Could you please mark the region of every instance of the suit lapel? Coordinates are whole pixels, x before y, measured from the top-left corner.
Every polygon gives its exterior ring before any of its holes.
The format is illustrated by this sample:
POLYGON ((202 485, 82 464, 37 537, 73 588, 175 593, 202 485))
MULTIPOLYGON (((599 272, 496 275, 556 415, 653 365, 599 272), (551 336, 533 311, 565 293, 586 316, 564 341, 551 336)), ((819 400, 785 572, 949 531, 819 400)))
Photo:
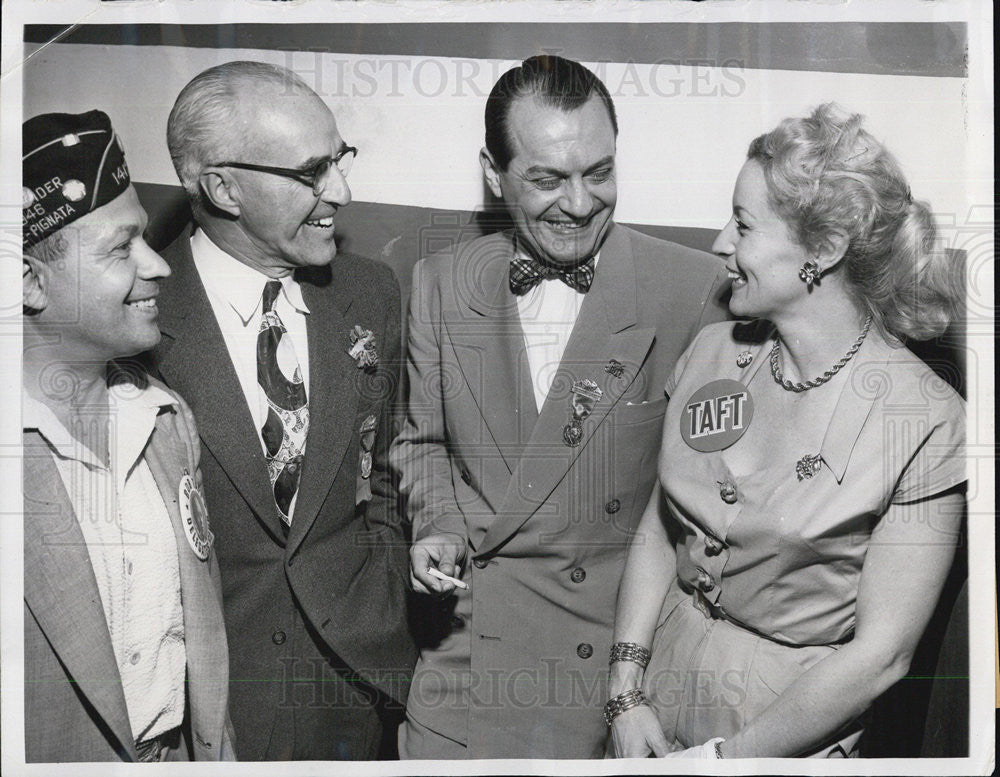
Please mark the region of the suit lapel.
POLYGON ((193 731, 219 736, 224 727, 227 694, 219 692, 221 686, 228 678, 228 662, 222 608, 213 585, 208 564, 214 563, 214 555, 205 561, 199 559, 191 549, 179 507, 178 490, 184 471, 183 463, 189 461, 190 454, 181 436, 168 427, 174 423, 174 414, 164 413, 158 417, 156 427, 145 454, 145 458, 164 502, 173 527, 178 556, 184 623, 185 648, 188 670, 188 689, 193 731))
POLYGON ((653 341, 655 328, 638 328, 636 270, 630 244, 624 231, 613 228, 604 245, 592 288, 585 298, 552 387, 511 478, 497 518, 489 528, 478 547, 478 554, 487 553, 506 541, 543 504, 587 446, 600 426, 636 377, 653 341), (583 424, 583 438, 577 447, 568 447, 563 441, 563 429, 571 418, 572 384, 588 378, 600 387, 602 394, 583 424), (618 378, 605 370, 613 358, 624 367, 618 378))
POLYGON ((165 338, 156 351, 159 355, 157 368, 166 383, 184 397, 195 411, 200 437, 205 445, 219 463, 259 520, 278 542, 285 542, 269 482, 261 444, 241 387, 209 300, 192 261, 189 236, 185 232, 164 253, 170 261, 173 277, 163 285, 162 295, 165 300, 160 317, 160 328, 165 338))
POLYGON ((77 688, 85 697, 120 744, 120 749, 137 758, 119 671, 113 650, 99 591, 84 538, 47 445, 35 433, 24 436, 24 598, 27 605, 77 688))
POLYGON ((508 288, 508 268, 513 249, 509 236, 497 234, 479 247, 466 263, 455 263, 453 267, 461 267, 463 275, 452 279, 452 288, 456 289, 457 304, 454 312, 446 312, 444 324, 460 370, 484 420, 489 434, 499 450, 509 473, 514 471, 538 417, 515 297, 508 288))
MULTIPOLYGON (((288 540, 288 554, 294 552, 314 522, 340 468, 355 430, 358 403, 361 392, 358 384, 365 376, 348 352, 351 326, 346 317, 351 305, 350 289, 341 282, 330 282, 327 275, 325 280, 316 282, 302 277, 303 298, 310 312, 307 317, 310 381, 308 397, 310 417, 304 464, 288 540)), ((338 281, 350 276, 346 272, 336 274, 338 281)))

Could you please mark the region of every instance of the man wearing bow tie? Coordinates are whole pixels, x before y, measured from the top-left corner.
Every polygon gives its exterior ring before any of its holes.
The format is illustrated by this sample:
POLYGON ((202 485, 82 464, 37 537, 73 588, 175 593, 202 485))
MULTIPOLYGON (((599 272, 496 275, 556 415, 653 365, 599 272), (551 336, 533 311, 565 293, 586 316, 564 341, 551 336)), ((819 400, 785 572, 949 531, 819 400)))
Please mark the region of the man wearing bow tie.
POLYGON ((711 256, 615 225, 617 121, 611 97, 597 77, 574 61, 539 55, 501 76, 486 103, 486 147, 479 153, 488 186, 508 209, 515 229, 458 244, 417 263, 410 308, 408 365, 410 391, 407 421, 390 454, 412 519, 411 582, 416 590, 441 596, 435 631, 421 651, 400 736, 402 758, 586 758, 601 755, 607 731, 601 715, 618 586, 628 542, 652 490, 665 405, 663 387, 681 353, 702 325, 724 318, 722 265, 711 256), (435 577, 430 570, 458 577, 463 586, 435 577))
POLYGON ((168 121, 168 143, 175 167, 190 200, 196 223, 163 252, 174 273, 161 294, 161 343, 151 356, 160 376, 187 396, 199 424, 206 496, 213 513, 231 658, 230 700, 241 760, 364 760, 387 754, 379 747, 387 732, 391 742, 415 653, 406 625, 406 551, 386 462, 400 345, 398 284, 387 266, 358 257, 337 254, 333 221, 352 198, 347 176, 357 149, 347 144, 329 108, 297 75, 283 68, 256 62, 230 62, 199 73, 179 94, 168 121))

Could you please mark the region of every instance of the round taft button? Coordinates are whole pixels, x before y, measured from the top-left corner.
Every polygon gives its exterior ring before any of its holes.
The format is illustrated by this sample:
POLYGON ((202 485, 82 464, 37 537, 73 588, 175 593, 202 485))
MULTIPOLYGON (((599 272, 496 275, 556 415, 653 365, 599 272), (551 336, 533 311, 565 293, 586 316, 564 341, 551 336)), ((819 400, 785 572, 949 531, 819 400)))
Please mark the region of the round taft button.
POLYGON ((607 502, 605 506, 606 513, 611 514, 617 513, 620 509, 621 505, 620 499, 614 498, 607 502))
POLYGON ((705 538, 706 551, 706 555, 713 556, 718 555, 722 550, 723 546, 721 541, 715 537, 707 534, 705 538))
POLYGON ((730 504, 734 504, 737 500, 737 492, 735 484, 731 481, 727 480, 719 483, 720 487, 720 496, 725 503, 730 504))
POLYGON ((476 568, 481 569, 485 568, 489 563, 488 559, 482 558, 474 559, 473 563, 476 568))
POLYGON ((586 572, 582 567, 578 567, 573 569, 571 573, 570 578, 574 583, 582 583, 586 578, 586 572))
POLYGON ((277 645, 283 644, 286 640, 286 635, 284 631, 279 630, 272 633, 272 642, 277 645))
POLYGON ((459 629, 465 626, 465 621, 463 617, 458 615, 453 615, 450 619, 451 626, 456 629, 459 629))
POLYGON ((697 581, 699 588, 704 592, 708 592, 714 589, 715 585, 714 578, 705 570, 700 568, 698 570, 697 581))
POLYGON ((577 646, 577 653, 580 658, 586 659, 590 658, 593 654, 593 646, 588 643, 582 643, 577 646))

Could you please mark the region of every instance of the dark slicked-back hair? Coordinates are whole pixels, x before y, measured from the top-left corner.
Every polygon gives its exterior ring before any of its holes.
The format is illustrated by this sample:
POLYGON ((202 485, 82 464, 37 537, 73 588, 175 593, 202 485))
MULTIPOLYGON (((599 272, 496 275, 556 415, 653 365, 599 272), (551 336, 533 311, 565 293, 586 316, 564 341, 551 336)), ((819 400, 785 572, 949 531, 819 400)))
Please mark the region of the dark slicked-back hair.
POLYGON ((505 72, 494 86, 487 100, 485 111, 485 144, 496 165, 505 171, 514 154, 508 134, 508 121, 511 108, 515 100, 522 97, 535 97, 545 104, 567 112, 579 109, 595 95, 605 104, 616 138, 618 133, 617 117, 612 99, 606 87, 596 75, 577 62, 553 55, 539 55, 526 59, 521 65, 505 72))

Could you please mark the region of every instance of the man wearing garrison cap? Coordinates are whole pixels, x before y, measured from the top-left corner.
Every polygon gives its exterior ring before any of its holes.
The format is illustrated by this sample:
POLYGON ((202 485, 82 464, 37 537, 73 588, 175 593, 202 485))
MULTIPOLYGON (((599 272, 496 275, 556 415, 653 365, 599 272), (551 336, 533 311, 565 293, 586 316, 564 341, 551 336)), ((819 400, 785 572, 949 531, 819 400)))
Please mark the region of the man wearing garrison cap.
POLYGON ((123 150, 106 114, 96 110, 81 114, 44 114, 23 124, 23 354, 25 757, 28 762, 207 760, 232 760, 233 744, 227 712, 228 666, 218 567, 201 487, 198 437, 190 411, 181 398, 131 364, 115 362, 154 346, 159 339, 156 299, 159 280, 170 274, 168 266, 143 240, 147 217, 131 184, 123 150))

